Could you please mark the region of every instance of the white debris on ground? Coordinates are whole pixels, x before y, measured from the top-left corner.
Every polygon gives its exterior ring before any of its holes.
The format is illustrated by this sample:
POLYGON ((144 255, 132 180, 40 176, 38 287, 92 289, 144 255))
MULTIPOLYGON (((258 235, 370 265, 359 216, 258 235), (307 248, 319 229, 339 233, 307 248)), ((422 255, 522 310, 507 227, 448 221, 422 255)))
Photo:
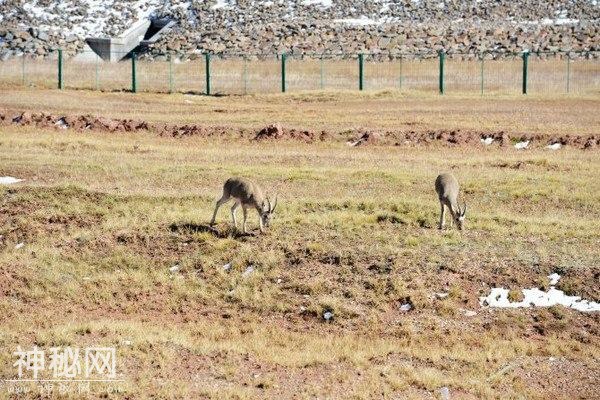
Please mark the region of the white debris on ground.
POLYGON ((56 122, 55 124, 58 128, 62 129, 66 129, 68 128, 68 124, 66 122, 64 118, 62 118, 57 121, 56 122))
POLYGON ((169 271, 172 273, 178 272, 180 270, 180 266, 177 264, 169 268, 169 271))
POLYGON ((20 179, 8 176, 2 176, 4 177, 0 177, 0 184, 8 185, 24 181, 24 179, 20 179))
POLYGON ((448 297, 449 293, 441 292, 436 292, 435 295, 436 298, 439 299, 443 299, 447 297, 448 297))
POLYGON ((519 150, 520 149, 526 149, 528 146, 530 142, 531 141, 522 141, 524 142, 519 142, 514 144, 515 149, 519 150))
POLYGON ((488 296, 480 297, 480 305, 485 306, 501 308, 527 308, 531 306, 540 307, 550 307, 556 305, 562 305, 583 312, 600 311, 600 303, 595 302, 582 299, 580 296, 570 296, 565 294, 562 290, 558 290, 554 287, 560 278, 559 274, 554 273, 548 276, 551 286, 548 291, 543 291, 537 288, 527 289, 522 290, 523 296, 523 300, 519 302, 511 302, 508 298, 509 290, 504 288, 493 288, 488 296))
POLYGON ((325 313, 324 311, 323 318, 327 321, 331 321, 329 320, 333 319, 333 315, 334 316, 332 312, 328 311, 326 311, 325 313))
POLYGON ((246 277, 253 273, 255 270, 256 269, 252 266, 248 266, 244 272, 242 274, 243 277, 246 277))
POLYGON ((477 313, 475 311, 471 310, 463 310, 463 314, 468 317, 472 317, 477 315, 477 313))
POLYGON ((20 248, 24 247, 25 244, 22 242, 17 244, 16 244, 14 248, 16 249, 20 249, 20 248))
POLYGON ((409 303, 405 303, 401 305, 400 308, 401 311, 410 311, 412 309, 412 305, 409 303))
POLYGON ((227 272, 231 270, 232 266, 231 262, 227 263, 222 267, 224 271, 228 271, 227 272))
POLYGON ((441 399, 444 400, 450 400, 450 391, 448 387, 442 387, 440 390, 441 399))
POLYGON ((556 150, 560 149, 562 146, 563 145, 559 142, 551 144, 550 144, 546 146, 547 149, 556 150))
POLYGON ((494 138, 492 137, 485 137, 487 138, 482 138, 480 139, 481 143, 485 144, 486 145, 490 145, 494 142, 494 138))

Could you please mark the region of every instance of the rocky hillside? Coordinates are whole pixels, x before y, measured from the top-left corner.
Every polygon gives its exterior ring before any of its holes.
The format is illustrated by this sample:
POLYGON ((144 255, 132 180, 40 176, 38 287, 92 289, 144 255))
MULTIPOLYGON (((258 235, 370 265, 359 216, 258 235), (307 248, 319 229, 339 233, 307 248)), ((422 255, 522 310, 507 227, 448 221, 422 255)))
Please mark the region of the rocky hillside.
POLYGON ((503 53, 519 52, 525 49, 548 52, 563 51, 600 51, 600 6, 596 0, 540 0, 523 3, 512 0, 279 0, 186 0, 66 0, 0 0, 0 57, 5 58, 23 53, 45 56, 53 48, 61 47, 71 54, 82 50, 87 36, 117 35, 125 30, 136 20, 149 17, 169 17, 177 21, 177 28, 150 50, 150 54, 181 53, 183 58, 193 58, 204 52, 249 53, 321 53, 336 54, 366 52, 374 54, 432 52, 443 49, 449 52, 477 53, 484 51, 503 53))

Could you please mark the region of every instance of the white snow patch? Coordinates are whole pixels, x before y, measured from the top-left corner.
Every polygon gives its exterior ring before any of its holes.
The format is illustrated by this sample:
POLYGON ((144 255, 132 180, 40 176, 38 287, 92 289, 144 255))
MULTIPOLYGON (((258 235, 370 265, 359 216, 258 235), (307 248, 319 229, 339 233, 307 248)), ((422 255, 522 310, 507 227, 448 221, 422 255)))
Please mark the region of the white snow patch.
POLYGON ((549 282, 551 286, 553 286, 557 284, 561 277, 558 273, 552 273, 552 274, 548 276, 550 282, 549 282))
POLYGON ((303 0, 302 3, 302 4, 306 6, 310 5, 314 5, 319 6, 323 8, 328 8, 332 6, 332 0, 303 0))
POLYGON ((546 146, 547 149, 556 150, 560 149, 562 146, 563 145, 559 142, 558 142, 546 146))
POLYGON ((524 142, 519 142, 514 145, 515 149, 519 150, 520 149, 526 149, 528 146, 530 142, 531 141, 522 141, 524 142))
POLYGON ((20 179, 8 176, 3 176, 5 177, 0 177, 0 184, 8 185, 24 181, 24 179, 20 179))
POLYGON ((362 17, 356 18, 355 18, 334 19, 333 22, 337 23, 348 24, 346 25, 364 26, 369 25, 380 24, 383 22, 381 21, 376 21, 365 16, 360 16, 362 17))
POLYGON ((218 9, 226 9, 230 8, 228 2, 228 0, 216 0, 216 4, 211 7, 213 10, 218 9))
POLYGON ((558 290, 553 286, 560 280, 560 274, 554 273, 548 276, 551 286, 549 290, 545 292, 537 288, 527 289, 522 290, 524 299, 519 302, 511 302, 508 298, 509 290, 504 288, 493 288, 488 296, 480 297, 480 305, 485 306, 503 308, 527 308, 531 306, 540 307, 550 307, 556 305, 562 305, 583 312, 600 311, 600 303, 585 300, 578 296, 568 296, 562 290, 558 290))

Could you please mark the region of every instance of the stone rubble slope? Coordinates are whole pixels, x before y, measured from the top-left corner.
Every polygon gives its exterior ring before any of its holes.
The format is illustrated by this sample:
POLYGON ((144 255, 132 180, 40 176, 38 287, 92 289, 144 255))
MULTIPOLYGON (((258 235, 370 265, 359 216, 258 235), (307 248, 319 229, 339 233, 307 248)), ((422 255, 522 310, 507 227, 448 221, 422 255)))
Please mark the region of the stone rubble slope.
POLYGON ((378 54, 427 52, 431 56, 441 49, 451 52, 474 53, 493 51, 498 54, 511 54, 526 49, 537 52, 576 51, 600 51, 600 6, 596 0, 586 0, 517 2, 513 0, 375 0, 369 1, 347 0, 218 0, 201 1, 163 0, 66 0, 0 0, 0 58, 4 59, 24 53, 45 57, 55 48, 62 48, 72 55, 82 50, 87 36, 116 36, 123 32, 135 21, 149 16, 173 18, 177 23, 176 29, 153 46, 150 54, 178 53, 182 59, 194 58, 205 52, 258 54, 293 53, 324 53, 342 57, 360 52, 378 54))

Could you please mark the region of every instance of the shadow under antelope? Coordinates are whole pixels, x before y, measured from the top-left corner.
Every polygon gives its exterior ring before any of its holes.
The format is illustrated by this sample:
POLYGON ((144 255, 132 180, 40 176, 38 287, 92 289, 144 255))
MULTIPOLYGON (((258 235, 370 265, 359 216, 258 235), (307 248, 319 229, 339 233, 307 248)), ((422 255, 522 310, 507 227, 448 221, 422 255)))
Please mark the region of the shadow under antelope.
POLYGON ((452 217, 450 221, 450 227, 455 221, 459 230, 463 229, 467 208, 466 202, 463 203, 463 207, 462 210, 458 202, 459 186, 457 179, 451 173, 443 173, 436 178, 435 187, 440 203, 441 209, 441 213, 439 225, 439 229, 443 229, 445 225, 445 214, 446 208, 449 210, 452 217))
POLYGON ((264 196, 261 188, 254 182, 244 178, 232 177, 227 180, 223 187, 223 195, 216 203, 215 209, 209 225, 214 226, 217 213, 220 206, 233 198, 235 202, 231 208, 231 214, 235 228, 237 229, 236 210, 241 204, 243 215, 242 232, 246 234, 247 208, 254 208, 257 212, 259 216, 260 231, 264 233, 264 228, 269 226, 274 212, 277 205, 277 195, 273 205, 271 205, 270 199, 264 196))

